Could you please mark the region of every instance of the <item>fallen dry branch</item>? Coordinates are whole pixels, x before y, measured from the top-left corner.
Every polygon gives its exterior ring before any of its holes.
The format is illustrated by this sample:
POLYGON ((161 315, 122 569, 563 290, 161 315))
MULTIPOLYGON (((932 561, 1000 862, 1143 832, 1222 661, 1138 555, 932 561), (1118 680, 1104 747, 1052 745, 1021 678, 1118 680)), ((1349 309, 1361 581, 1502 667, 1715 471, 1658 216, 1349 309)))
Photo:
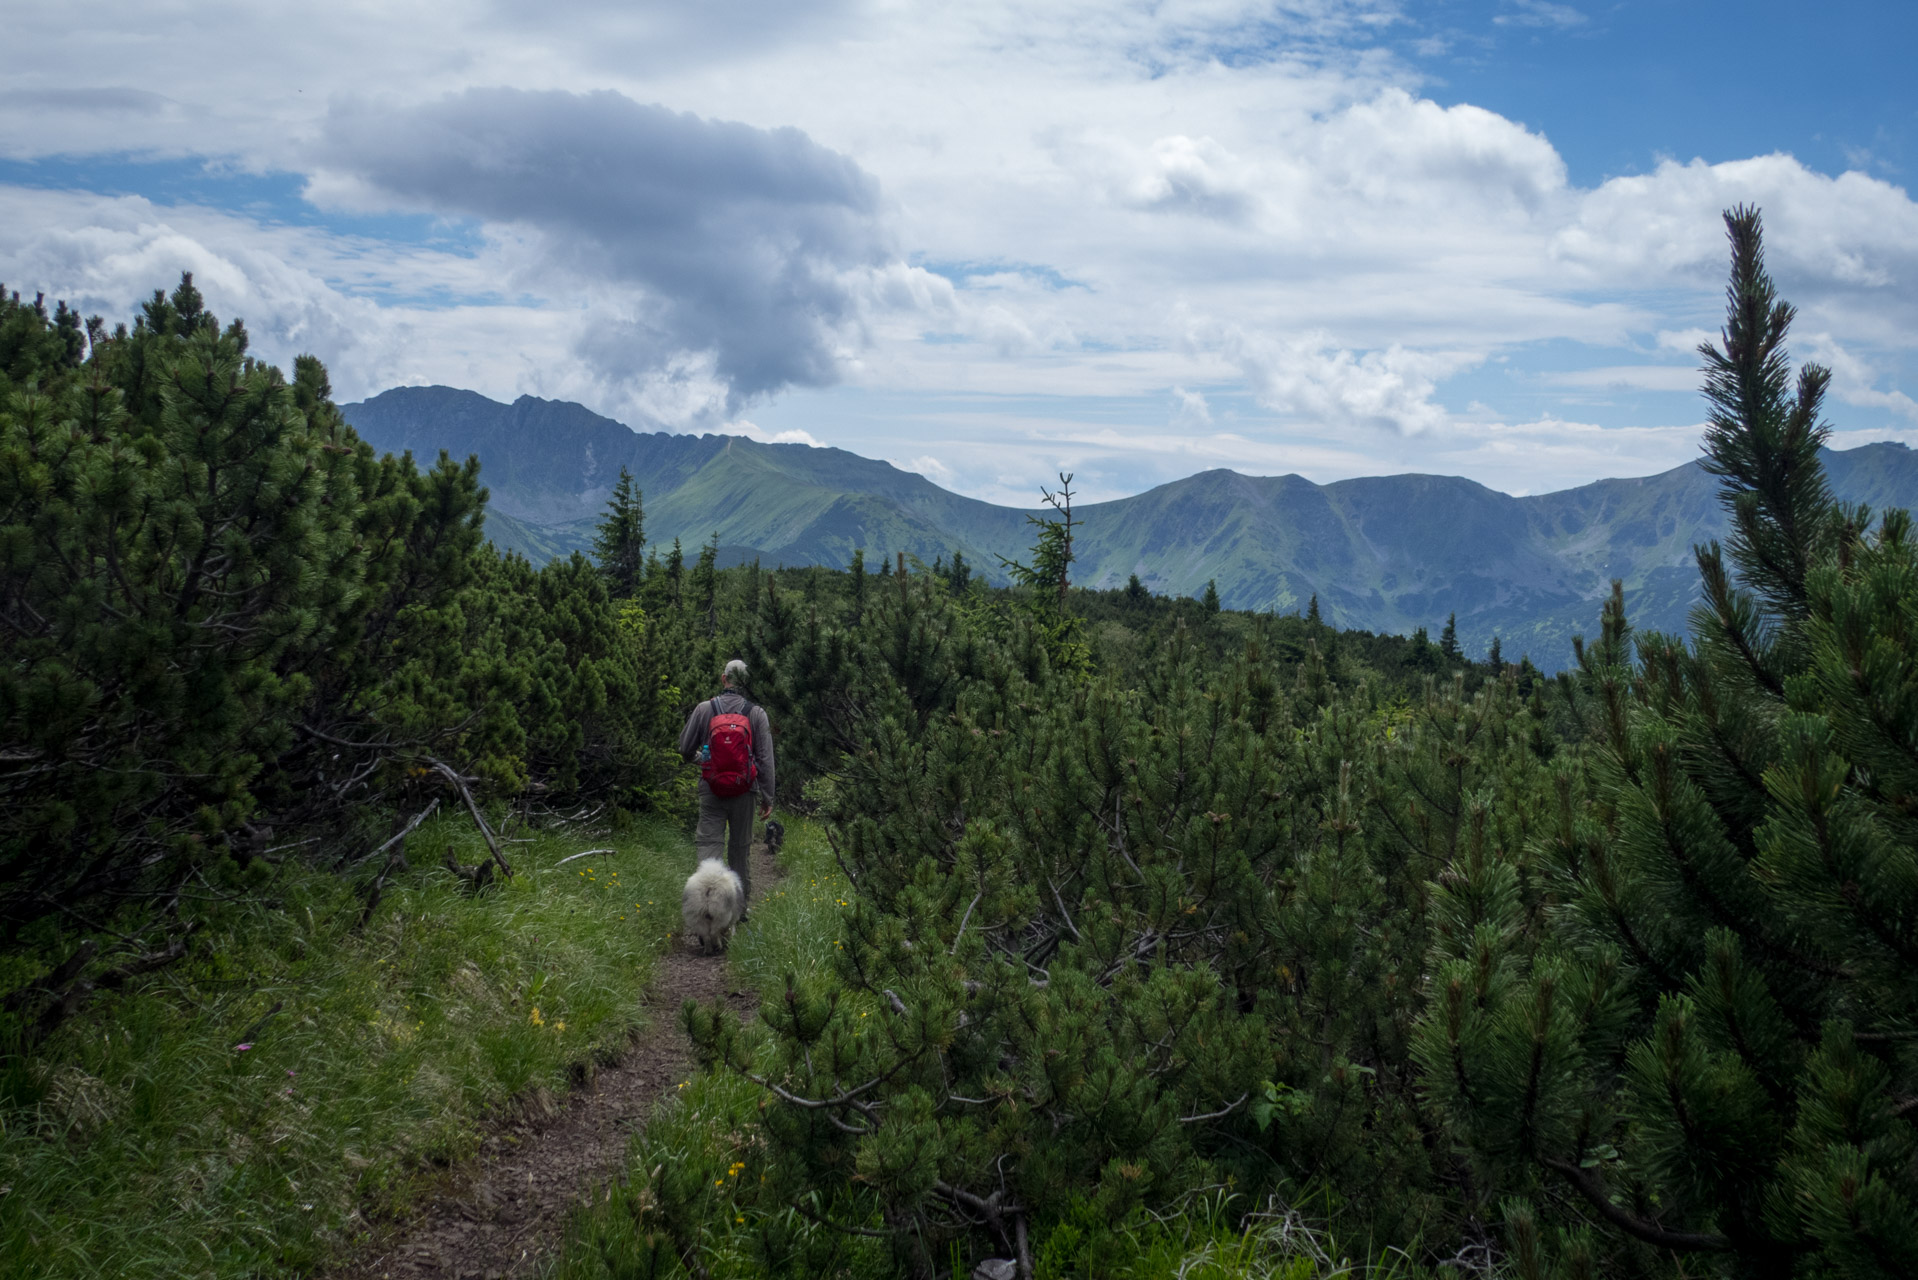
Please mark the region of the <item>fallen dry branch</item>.
POLYGON ((395 870, 404 871, 409 869, 402 847, 394 849, 370 885, 366 904, 355 927, 355 932, 363 930, 375 912, 391 875, 395 870))
POLYGON ((88 979, 81 974, 100 952, 97 940, 85 939, 67 959, 42 978, 10 992, 0 1003, 7 1011, 21 1011, 40 1002, 40 1013, 31 1024, 31 1037, 39 1040, 75 1013, 99 990, 117 990, 133 978, 167 967, 186 956, 190 938, 201 926, 195 921, 164 947, 137 955, 118 966, 88 979))
POLYGON ((399 832, 378 847, 354 860, 355 864, 367 861, 384 853, 395 845, 403 841, 427 818, 436 811, 441 801, 436 797, 421 811, 410 819, 399 832))
POLYGON ((430 761, 434 768, 453 784, 461 796, 474 822, 485 840, 502 875, 510 877, 514 872, 503 856, 498 840, 486 821, 463 776, 446 763, 435 759, 430 761))
POLYGON ((443 865, 464 882, 469 891, 476 893, 487 887, 493 880, 494 864, 488 861, 469 867, 459 863, 455 858, 450 844, 443 853, 443 865))

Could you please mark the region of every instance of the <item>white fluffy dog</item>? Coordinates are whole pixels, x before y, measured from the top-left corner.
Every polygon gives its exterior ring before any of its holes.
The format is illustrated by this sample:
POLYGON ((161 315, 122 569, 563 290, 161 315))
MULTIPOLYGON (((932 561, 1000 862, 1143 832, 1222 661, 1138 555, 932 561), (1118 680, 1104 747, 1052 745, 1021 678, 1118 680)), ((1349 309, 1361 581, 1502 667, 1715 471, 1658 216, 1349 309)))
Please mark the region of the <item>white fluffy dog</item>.
POLYGON ((685 940, 703 954, 723 950, 727 936, 744 912, 744 895, 740 879, 725 863, 715 858, 705 858, 685 883, 682 904, 685 940))

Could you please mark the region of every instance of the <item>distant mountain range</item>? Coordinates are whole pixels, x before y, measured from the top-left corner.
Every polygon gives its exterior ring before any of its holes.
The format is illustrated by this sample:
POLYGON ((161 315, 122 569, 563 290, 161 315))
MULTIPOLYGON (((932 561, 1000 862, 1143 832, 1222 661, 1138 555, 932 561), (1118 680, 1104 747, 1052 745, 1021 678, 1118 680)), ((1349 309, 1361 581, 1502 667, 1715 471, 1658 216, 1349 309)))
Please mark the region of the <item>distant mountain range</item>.
MULTIPOLYGON (((1714 479, 1693 463, 1647 478, 1606 480, 1550 494, 1515 498, 1462 478, 1407 474, 1316 484, 1295 475, 1256 478, 1214 469, 1123 499, 1078 507, 1076 584, 1093 588, 1121 587, 1134 572, 1156 593, 1194 595, 1213 578, 1227 608, 1292 612, 1315 594, 1329 623, 1379 632, 1437 631, 1454 612, 1465 651, 1481 655, 1495 633, 1511 658, 1526 652, 1547 671, 1567 665, 1574 632, 1596 633, 1600 602, 1614 577, 1624 580, 1633 625, 1680 632, 1698 592, 1692 545, 1725 535, 1714 479)), ((342 408, 359 435, 383 451, 478 456, 491 497, 487 531, 494 542, 539 562, 590 546, 592 531, 623 465, 643 490, 648 543, 681 541, 689 555, 717 534, 724 561, 844 567, 857 547, 876 559, 900 551, 929 563, 958 549, 990 580, 1004 581, 997 557, 1024 557, 1032 539, 1026 512, 952 494, 920 476, 843 450, 721 436, 637 432, 575 404, 523 397, 508 406, 462 389, 401 387, 342 408)), ((1879 507, 1918 507, 1918 455, 1898 443, 1826 453, 1827 474, 1838 497, 1879 507)))

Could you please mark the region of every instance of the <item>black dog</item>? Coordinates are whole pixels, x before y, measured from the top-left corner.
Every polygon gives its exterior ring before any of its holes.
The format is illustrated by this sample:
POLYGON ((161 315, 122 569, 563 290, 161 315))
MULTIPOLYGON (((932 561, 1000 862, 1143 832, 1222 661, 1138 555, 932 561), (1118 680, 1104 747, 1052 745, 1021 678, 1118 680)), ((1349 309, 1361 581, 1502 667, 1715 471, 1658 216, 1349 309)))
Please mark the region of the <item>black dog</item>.
POLYGON ((785 835, 785 829, 782 823, 776 819, 769 819, 765 824, 765 831, 764 838, 767 852, 769 856, 777 856, 782 845, 785 835))

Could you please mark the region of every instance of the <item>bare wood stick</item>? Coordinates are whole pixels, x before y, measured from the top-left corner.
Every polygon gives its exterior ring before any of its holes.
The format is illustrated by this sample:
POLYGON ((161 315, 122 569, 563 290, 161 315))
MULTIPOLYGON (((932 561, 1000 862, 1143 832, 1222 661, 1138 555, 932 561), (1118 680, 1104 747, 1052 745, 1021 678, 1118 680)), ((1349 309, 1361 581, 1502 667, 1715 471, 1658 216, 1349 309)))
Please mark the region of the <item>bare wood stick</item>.
POLYGON ((0 1007, 10 1010, 21 1009, 37 997, 56 994, 58 989, 70 985, 100 949, 96 939, 85 939, 70 956, 45 977, 31 981, 8 993, 0 1007))
POLYGON ((96 985, 115 990, 131 979, 165 967, 185 957, 188 950, 188 938, 197 933, 203 924, 197 921, 189 925, 181 936, 177 937, 166 947, 159 951, 145 953, 100 976, 96 985))
POLYGON ((1249 1093, 1242 1093, 1240 1097, 1231 1103, 1220 1109, 1205 1113, 1179 1117, 1179 1123, 1199 1123, 1221 1118, 1232 1113, 1249 1098, 1249 1093))
POLYGON ((395 868, 396 863, 404 864, 402 851, 395 849, 386 860, 370 885, 365 906, 354 928, 355 933, 363 930, 372 917, 380 902, 390 874, 395 868))
POLYGON ((238 1043, 249 1043, 254 1040, 272 1018, 282 1011, 284 1007, 284 1000, 277 1002, 241 1034, 238 1043))
POLYGON ((437 810, 440 802, 437 796, 419 813, 411 818, 400 831, 377 848, 355 860, 356 862, 364 862, 380 855, 412 833, 423 821, 437 810))
POLYGON ((600 848, 587 850, 561 859, 553 865, 557 867, 578 859, 596 855, 614 855, 617 851, 610 848, 600 848))
POLYGON ((949 951, 949 955, 955 955, 973 910, 983 895, 983 889, 975 895, 963 916, 949 951))
POLYGON ((502 873, 509 877, 514 873, 505 859, 493 832, 487 823, 463 777, 444 762, 434 759, 432 763, 435 769, 451 782, 459 792, 502 873))
POLYGON ((466 867, 457 862, 449 845, 443 854, 443 865, 468 885, 471 890, 476 893, 484 889, 493 879, 494 864, 489 861, 482 861, 473 867, 466 867))

